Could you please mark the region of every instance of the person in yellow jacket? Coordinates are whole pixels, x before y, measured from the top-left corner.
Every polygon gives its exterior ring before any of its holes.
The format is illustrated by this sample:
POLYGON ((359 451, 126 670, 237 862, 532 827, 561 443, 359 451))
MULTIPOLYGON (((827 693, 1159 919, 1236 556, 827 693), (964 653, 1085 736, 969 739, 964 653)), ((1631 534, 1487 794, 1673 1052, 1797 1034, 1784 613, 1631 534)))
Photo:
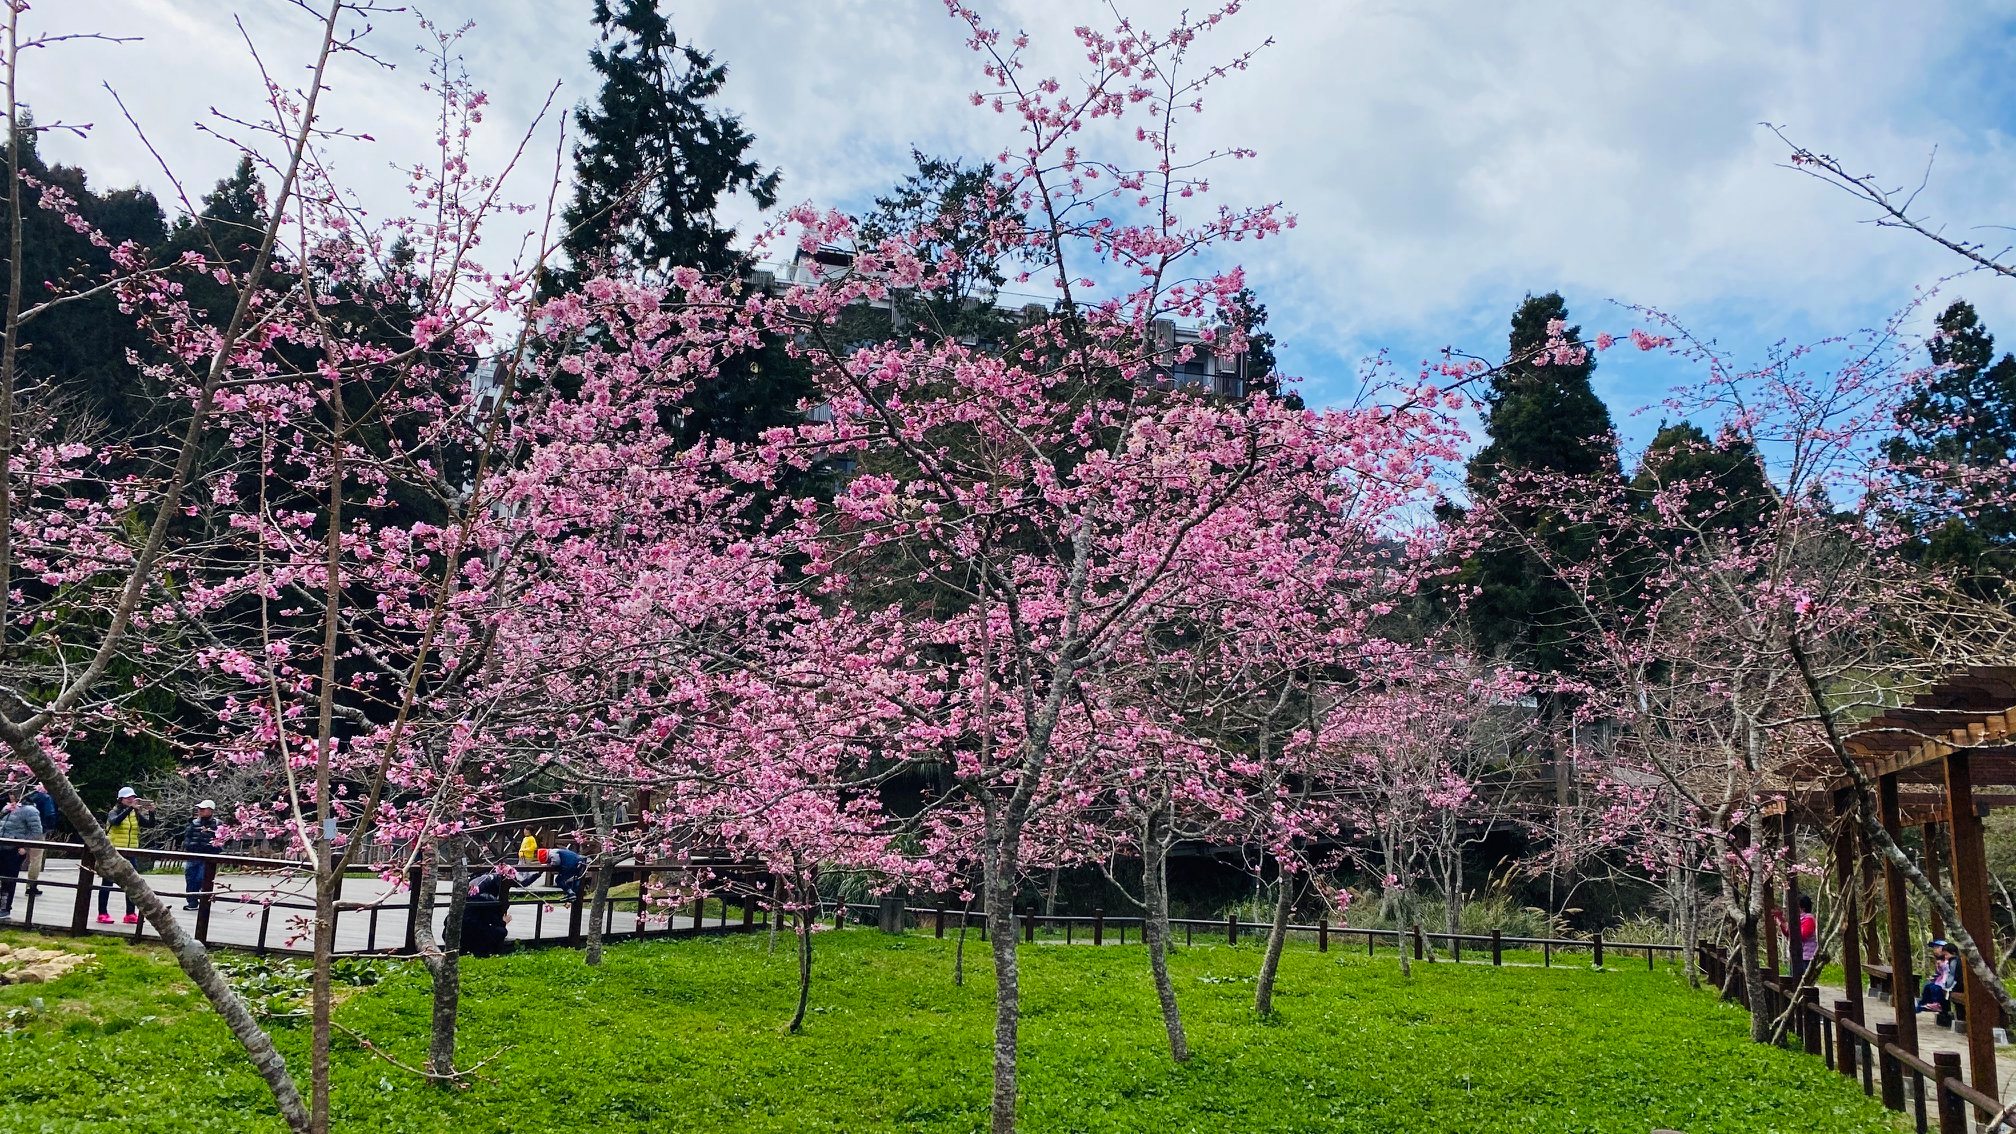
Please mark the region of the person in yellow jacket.
POLYGON ((536 835, 528 831, 521 842, 518 854, 518 865, 523 866, 535 867, 539 865, 540 850, 536 835))
MULTIPOLYGON (((154 803, 139 797, 132 787, 119 788, 115 804, 106 816, 105 826, 109 839, 114 846, 123 850, 137 849, 140 845, 142 829, 154 827, 157 822, 154 803)), ((113 884, 107 881, 99 889, 97 922, 110 924, 109 903, 113 884)), ((125 896, 124 924, 135 924, 138 919, 131 896, 125 896)))

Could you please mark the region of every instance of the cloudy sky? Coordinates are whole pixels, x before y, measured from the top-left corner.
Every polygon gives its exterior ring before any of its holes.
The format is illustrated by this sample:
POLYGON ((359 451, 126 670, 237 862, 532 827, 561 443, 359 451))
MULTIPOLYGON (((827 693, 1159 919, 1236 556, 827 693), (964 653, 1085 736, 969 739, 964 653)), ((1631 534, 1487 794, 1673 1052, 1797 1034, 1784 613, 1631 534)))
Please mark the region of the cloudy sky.
MULTIPOLYGON (((2016 210, 2001 189, 2016 182, 2016 2, 1638 0, 1250 0, 1220 40, 1227 52, 1273 39, 1253 69, 1219 88, 1196 142, 1251 145, 1260 156, 1221 171, 1214 184, 1227 201, 1283 200, 1301 223, 1282 240, 1239 249, 1284 341, 1283 360, 1317 402, 1348 399, 1362 358, 1382 350, 1407 367, 1444 346, 1500 354, 1506 317, 1525 292, 1560 289, 1586 328, 1624 331, 1635 321, 1613 303, 1656 305, 1742 355, 1877 324, 1927 286, 1970 298, 2016 348, 2016 284, 1974 276, 1947 280, 1961 265, 1929 244, 1876 226, 1846 197, 1783 167, 1784 148, 1762 122, 1897 184, 1915 183, 1932 163, 1920 208, 1960 235, 1997 242, 2016 210)), ((902 175, 910 148, 983 157, 1002 146, 1004 120, 967 104, 978 70, 939 0, 665 0, 682 35, 730 65, 725 101, 757 136, 757 156, 784 173, 784 199, 856 208, 902 175)), ((45 29, 105 31, 139 42, 63 46, 31 60, 22 86, 40 120, 92 123, 88 136, 51 135, 47 153, 85 166, 102 185, 142 183, 167 196, 171 186, 104 88, 117 88, 173 171, 199 192, 229 168, 233 155, 197 127, 216 109, 248 112, 260 90, 244 36, 279 77, 294 81, 310 58, 314 22, 286 0, 42 0, 29 18, 45 29)), ((443 27, 474 21, 461 46, 476 80, 495 100, 483 157, 499 166, 557 82, 561 107, 591 96, 589 0, 430 0, 419 7, 443 27)), ((431 136, 418 29, 410 12, 378 14, 369 43, 390 69, 350 61, 332 83, 336 118, 375 137, 341 153, 351 181, 386 210, 398 207, 392 164, 424 154, 431 136)), ((1041 64, 1070 69, 1073 23, 1110 21, 1086 0, 981 0, 1003 25, 1031 32, 1041 64)), ((1606 355, 1598 386, 1621 415, 1685 376, 1650 358, 1606 355)), ((542 198, 537 169, 517 183, 522 200, 542 198)), ((1123 3, 1150 17, 1169 2, 1123 3)), ((1643 437, 1649 418, 1619 424, 1643 437)))

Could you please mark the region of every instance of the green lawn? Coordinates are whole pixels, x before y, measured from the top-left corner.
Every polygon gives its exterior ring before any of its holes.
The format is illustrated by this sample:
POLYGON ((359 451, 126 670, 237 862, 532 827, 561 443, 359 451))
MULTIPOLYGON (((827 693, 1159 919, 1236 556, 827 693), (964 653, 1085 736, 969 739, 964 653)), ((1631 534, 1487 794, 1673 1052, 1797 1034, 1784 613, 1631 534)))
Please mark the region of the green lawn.
MULTIPOLYGON (((1660 1126, 1688 1132, 1894 1131, 1882 1110, 1813 1058, 1749 1044, 1741 1013, 1685 986, 1671 970, 1624 964, 1615 971, 1424 965, 1403 981, 1391 955, 1293 949, 1284 960, 1276 1019, 1256 1022, 1249 1011, 1258 945, 1197 944, 1173 963, 1196 1055, 1182 1068, 1168 1062, 1141 949, 1025 948, 1023 1129, 1033 1132, 1078 1131, 1528 1131, 1642 1134, 1660 1126)), ((474 1089, 455 1093, 427 1086, 339 1037, 338 1130, 487 1132, 786 1130, 976 1130, 985 1127, 992 986, 983 945, 971 943, 967 987, 950 984, 951 943, 856 930, 821 936, 814 1012, 803 1036, 781 1034, 794 992, 788 937, 767 957, 761 935, 615 946, 599 970, 558 949, 465 965, 464 1058, 496 1057, 474 1089)), ((265 1093, 216 1022, 157 953, 93 938, 102 964, 53 984, 0 990, 0 1131, 277 1131, 265 1093)), ((429 1003, 422 971, 392 965, 380 985, 354 990, 338 1018, 409 1062, 420 1058, 429 1003)), ((282 1031, 288 1057, 305 1070, 305 1030, 282 1031)))

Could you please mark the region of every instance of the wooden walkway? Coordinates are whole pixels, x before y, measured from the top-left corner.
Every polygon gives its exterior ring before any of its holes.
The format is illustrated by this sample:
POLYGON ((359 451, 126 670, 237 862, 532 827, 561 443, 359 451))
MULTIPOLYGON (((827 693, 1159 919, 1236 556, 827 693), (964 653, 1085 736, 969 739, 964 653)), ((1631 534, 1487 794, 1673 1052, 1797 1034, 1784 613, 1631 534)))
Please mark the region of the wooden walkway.
MULTIPOLYGON (((1952 1052, 1964 1058, 1969 1054, 1968 1042, 1964 1028, 1939 1027, 1931 1013, 1917 1015, 1918 1050, 1927 1059, 1940 1052, 1952 1052)), ((1997 1061, 2000 1073, 1998 1080, 2004 1102, 2016 1096, 2016 1050, 2005 1044, 1997 1048, 1997 1061)), ((1870 1027, 1897 1022, 1893 1004, 1870 995, 1863 998, 1863 1010, 1866 1024, 1870 1027)), ((1821 1002, 1829 1005, 1848 998, 1842 987, 1823 984, 1818 986, 1821 1002)), ((1914 1002, 1906 1005, 1906 1012, 1915 1007, 1914 1002)))
MULTIPOLYGON (((311 880, 303 873, 220 873, 203 937, 210 946, 302 955, 310 951, 312 900, 311 880)), ((337 915, 336 950, 339 954, 395 953, 404 949, 411 898, 407 890, 374 877, 353 876, 345 879, 341 899, 345 906, 337 915)), ((78 863, 73 860, 51 860, 43 871, 41 893, 30 900, 24 881, 17 893, 13 920, 2 924, 58 931, 74 930, 78 863)), ((559 945, 568 940, 572 911, 558 890, 538 887, 514 891, 507 933, 513 941, 559 945)), ((123 893, 114 888, 108 897, 112 924, 97 921, 95 885, 86 931, 145 940, 159 936, 144 921, 130 926, 118 920, 125 910, 123 893)), ((184 880, 179 873, 142 875, 192 934, 198 929, 198 912, 183 908, 184 880)), ((614 939, 639 936, 635 898, 612 901, 604 936, 614 939)), ((643 923, 645 934, 694 933, 697 922, 691 909, 681 914, 648 916, 643 923)), ((700 927, 707 931, 742 931, 743 923, 725 925, 711 917, 700 927)), ((445 923, 445 908, 437 908, 433 917, 437 941, 445 923)))

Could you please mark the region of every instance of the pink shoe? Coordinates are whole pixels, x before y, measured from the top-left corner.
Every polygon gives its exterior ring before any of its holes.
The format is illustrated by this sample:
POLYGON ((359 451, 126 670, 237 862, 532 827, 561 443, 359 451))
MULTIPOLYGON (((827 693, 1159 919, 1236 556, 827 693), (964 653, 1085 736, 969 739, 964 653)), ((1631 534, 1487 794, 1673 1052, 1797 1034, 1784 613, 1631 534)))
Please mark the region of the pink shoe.
POLYGON ((96 917, 97 923, 107 924, 111 924, 113 920, 110 915, 101 913, 96 917))
POLYGON ((122 922, 125 924, 137 924, 138 920, 137 914, 130 913, 123 915, 122 922))

